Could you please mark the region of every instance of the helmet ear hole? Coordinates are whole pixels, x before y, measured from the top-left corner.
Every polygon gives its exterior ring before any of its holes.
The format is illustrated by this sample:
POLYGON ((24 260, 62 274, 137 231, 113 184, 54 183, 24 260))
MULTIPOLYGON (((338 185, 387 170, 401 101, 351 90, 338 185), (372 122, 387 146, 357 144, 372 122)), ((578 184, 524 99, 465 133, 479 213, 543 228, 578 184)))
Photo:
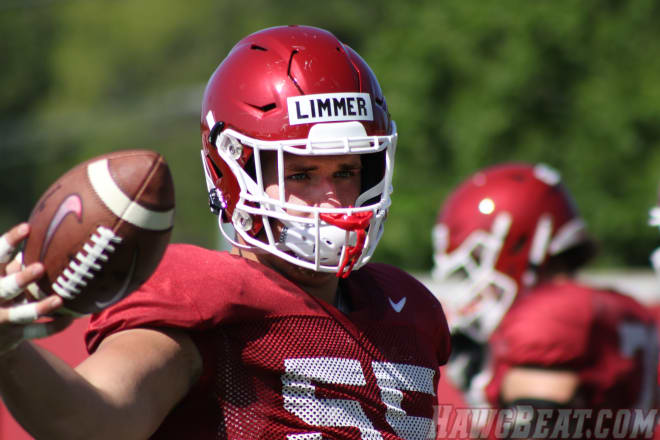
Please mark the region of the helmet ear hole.
POLYGON ((224 128, 225 124, 221 121, 217 121, 211 129, 208 136, 208 140, 211 145, 215 145, 215 143, 219 134, 224 128))
POLYGON ((221 170, 218 167, 214 161, 212 160, 207 156, 207 162, 211 167, 215 175, 216 179, 217 180, 221 179, 223 175, 221 170))
POLYGON ((589 239, 558 254, 550 256, 550 257, 542 269, 544 275, 562 272, 573 273, 591 261, 598 254, 598 245, 593 239, 589 239))
POLYGON ((511 248, 511 252, 514 254, 519 252, 523 249, 525 245, 529 238, 525 235, 521 235, 515 242, 511 248))

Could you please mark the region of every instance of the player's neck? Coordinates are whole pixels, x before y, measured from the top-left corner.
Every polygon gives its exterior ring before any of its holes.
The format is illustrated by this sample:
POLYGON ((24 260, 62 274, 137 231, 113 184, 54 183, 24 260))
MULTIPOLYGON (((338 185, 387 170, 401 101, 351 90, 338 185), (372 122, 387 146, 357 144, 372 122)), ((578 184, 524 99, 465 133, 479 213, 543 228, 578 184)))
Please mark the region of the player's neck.
POLYGON ((258 262, 276 271, 310 295, 316 298, 324 301, 331 305, 335 303, 337 293, 339 278, 333 273, 318 272, 295 265, 268 253, 257 253, 247 250, 234 247, 231 251, 232 254, 237 255, 252 261, 258 262))
POLYGON ((285 261, 278 258, 266 258, 263 263, 274 269, 287 279, 295 284, 301 289, 310 295, 331 305, 335 303, 339 280, 334 273, 318 272, 304 268, 285 261))
POLYGON ((322 284, 303 284, 299 282, 296 283, 299 287, 310 295, 318 299, 320 299, 331 305, 334 305, 336 301, 338 284, 338 279, 331 274, 334 278, 322 284))

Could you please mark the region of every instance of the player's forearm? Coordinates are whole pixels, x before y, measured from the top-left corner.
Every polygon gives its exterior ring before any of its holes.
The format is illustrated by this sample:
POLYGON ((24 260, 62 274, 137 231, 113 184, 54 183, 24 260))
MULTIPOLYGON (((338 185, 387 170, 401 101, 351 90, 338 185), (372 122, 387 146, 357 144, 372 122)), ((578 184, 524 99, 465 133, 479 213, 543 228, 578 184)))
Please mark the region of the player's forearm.
POLYGON ((103 420, 113 420, 108 415, 111 408, 100 392, 68 365, 52 354, 28 342, 24 342, 14 350, 0 357, 0 391, 4 402, 18 422, 37 439, 82 439, 97 438, 106 432, 101 428, 103 420))

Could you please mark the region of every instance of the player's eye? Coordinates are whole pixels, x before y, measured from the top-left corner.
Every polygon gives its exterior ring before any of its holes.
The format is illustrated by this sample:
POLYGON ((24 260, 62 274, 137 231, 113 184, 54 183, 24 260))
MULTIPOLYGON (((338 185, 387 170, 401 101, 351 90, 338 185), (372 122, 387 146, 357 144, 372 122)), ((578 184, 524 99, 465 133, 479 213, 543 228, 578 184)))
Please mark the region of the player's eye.
POLYGON ((339 178, 349 178, 354 177, 359 175, 361 170, 360 168, 356 168, 354 169, 347 169, 338 171, 334 173, 334 177, 339 178))
POLYGON ((296 173, 290 174, 286 176, 286 180, 293 181, 300 181, 309 180, 310 177, 308 173, 304 172, 298 172, 300 173, 296 173))

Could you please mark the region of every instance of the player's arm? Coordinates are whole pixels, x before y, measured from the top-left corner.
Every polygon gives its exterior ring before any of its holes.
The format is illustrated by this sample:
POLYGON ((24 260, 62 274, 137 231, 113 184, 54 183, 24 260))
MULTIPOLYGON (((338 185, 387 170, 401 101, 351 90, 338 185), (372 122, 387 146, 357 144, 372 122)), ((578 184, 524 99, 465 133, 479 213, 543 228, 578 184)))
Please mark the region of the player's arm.
POLYGON ((199 374, 201 362, 196 346, 187 334, 171 330, 155 330, 139 329, 123 331, 105 339, 94 354, 74 369, 51 353, 30 343, 29 339, 46 336, 62 329, 70 322, 68 318, 49 319, 46 323, 40 322, 63 304, 57 294, 38 302, 24 303, 16 301, 26 286, 43 275, 43 267, 39 262, 22 269, 20 263, 11 257, 19 243, 27 237, 30 229, 26 223, 15 227, 0 237, 0 395, 16 419, 36 438, 55 439, 119 439, 145 438, 155 430, 169 411, 186 393, 199 374))
POLYGON ((574 407, 579 389, 579 378, 575 372, 568 370, 555 370, 518 366, 509 370, 503 380, 500 392, 500 400, 503 407, 512 409, 517 412, 514 421, 514 428, 512 432, 526 432, 534 439, 534 433, 553 432, 553 428, 563 416, 561 410, 574 407))
POLYGON ((568 370, 555 370, 527 367, 513 367, 507 373, 502 382, 500 397, 501 401, 506 404, 510 404, 516 401, 525 399, 551 402, 555 402, 561 405, 565 405, 572 401, 578 389, 579 383, 579 377, 575 372, 568 370))
POLYGON ((118 333, 104 340, 97 351, 74 369, 50 353, 30 343, 24 343, 0 358, 0 389, 7 405, 16 419, 36 438, 59 439, 144 439, 154 432, 171 409, 187 392, 199 375, 201 361, 197 350, 190 337, 181 332, 168 330, 133 329, 118 333))

